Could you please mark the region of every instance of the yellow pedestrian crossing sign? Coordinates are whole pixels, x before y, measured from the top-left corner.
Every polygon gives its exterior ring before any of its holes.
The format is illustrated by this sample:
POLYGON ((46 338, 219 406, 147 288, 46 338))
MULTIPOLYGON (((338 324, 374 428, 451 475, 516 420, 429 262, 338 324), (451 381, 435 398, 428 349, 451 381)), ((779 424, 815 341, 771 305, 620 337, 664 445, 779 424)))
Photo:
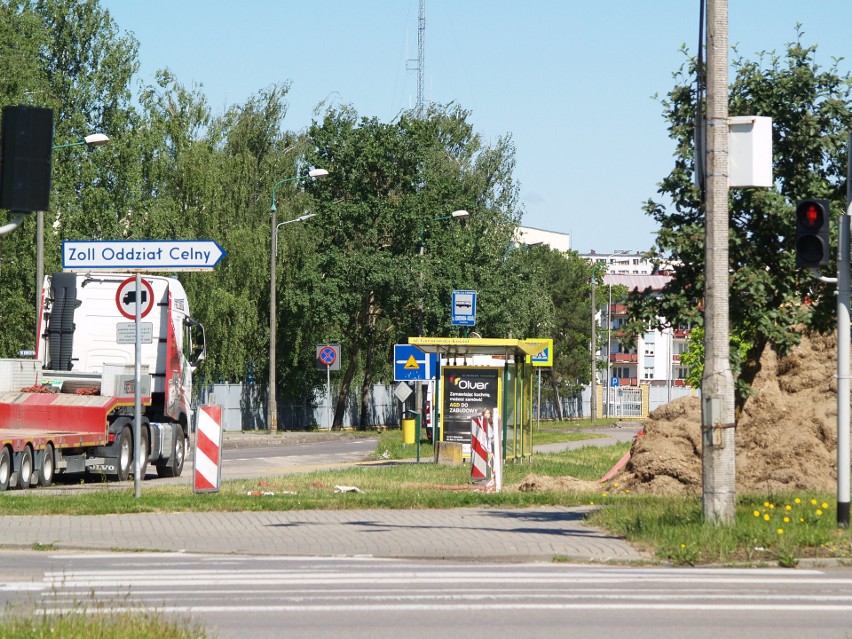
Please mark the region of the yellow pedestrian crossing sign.
POLYGON ((420 366, 415 359, 414 355, 410 355, 403 369, 410 370, 419 370, 420 366))

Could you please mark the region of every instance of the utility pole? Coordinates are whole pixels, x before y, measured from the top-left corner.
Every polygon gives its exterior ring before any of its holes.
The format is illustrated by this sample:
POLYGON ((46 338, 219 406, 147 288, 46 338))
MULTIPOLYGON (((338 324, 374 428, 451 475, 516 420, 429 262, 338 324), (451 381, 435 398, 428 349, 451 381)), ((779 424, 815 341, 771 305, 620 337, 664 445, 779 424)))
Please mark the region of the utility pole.
POLYGON ((595 290, 595 276, 593 273, 591 281, 591 375, 590 416, 593 423, 597 417, 597 411, 596 402, 597 396, 596 389, 597 375, 596 334, 596 313, 595 290))
POLYGON ((706 117, 707 163, 705 206, 705 364, 702 382, 702 458, 703 510, 705 521, 717 525, 734 523, 736 499, 735 472, 735 416, 733 375, 730 366, 729 350, 728 165, 728 0, 707 0, 707 100, 706 117))

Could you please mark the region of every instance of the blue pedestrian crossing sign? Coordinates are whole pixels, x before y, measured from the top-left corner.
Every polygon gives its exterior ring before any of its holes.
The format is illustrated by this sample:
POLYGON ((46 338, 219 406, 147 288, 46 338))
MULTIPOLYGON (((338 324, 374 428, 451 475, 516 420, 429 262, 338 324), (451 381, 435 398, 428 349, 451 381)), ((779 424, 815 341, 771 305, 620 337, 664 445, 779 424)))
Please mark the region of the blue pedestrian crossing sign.
POLYGON ((528 342, 545 344, 545 348, 538 353, 530 357, 530 361, 534 367, 553 367, 553 339, 536 339, 527 339, 528 342))
POLYGON ((435 379, 437 371, 437 354, 431 353, 425 353, 415 346, 404 344, 396 344, 394 348, 394 381, 424 381, 435 379))

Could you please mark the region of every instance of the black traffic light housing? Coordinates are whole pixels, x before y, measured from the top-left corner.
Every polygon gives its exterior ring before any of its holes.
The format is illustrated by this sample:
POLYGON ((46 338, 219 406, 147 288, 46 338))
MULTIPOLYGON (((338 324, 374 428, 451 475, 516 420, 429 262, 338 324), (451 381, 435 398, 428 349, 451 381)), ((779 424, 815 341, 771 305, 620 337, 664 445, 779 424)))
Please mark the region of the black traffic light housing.
POLYGON ((797 267, 808 268, 815 268, 829 264, 830 244, 830 226, 829 201, 824 199, 806 199, 798 202, 796 208, 796 237, 795 241, 796 263, 797 267))

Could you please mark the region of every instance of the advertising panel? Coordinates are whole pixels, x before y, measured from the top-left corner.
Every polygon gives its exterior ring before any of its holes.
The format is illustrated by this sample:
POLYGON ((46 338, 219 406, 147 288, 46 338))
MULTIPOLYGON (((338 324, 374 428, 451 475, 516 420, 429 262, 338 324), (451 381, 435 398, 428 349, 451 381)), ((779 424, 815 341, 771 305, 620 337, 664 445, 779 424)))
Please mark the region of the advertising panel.
POLYGON ((487 367, 454 367, 446 366, 441 369, 442 394, 441 429, 441 441, 462 443, 464 456, 470 456, 471 438, 471 419, 487 410, 491 416, 497 414, 499 404, 500 385, 502 369, 487 367))

